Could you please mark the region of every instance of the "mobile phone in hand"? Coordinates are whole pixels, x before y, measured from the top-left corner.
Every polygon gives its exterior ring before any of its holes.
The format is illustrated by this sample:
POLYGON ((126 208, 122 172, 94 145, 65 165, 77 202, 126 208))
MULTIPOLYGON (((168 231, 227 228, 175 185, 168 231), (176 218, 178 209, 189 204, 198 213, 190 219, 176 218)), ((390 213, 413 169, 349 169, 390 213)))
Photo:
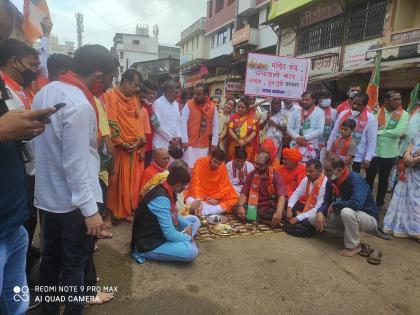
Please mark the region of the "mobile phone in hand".
POLYGON ((54 114, 58 112, 61 109, 66 106, 66 103, 59 103, 55 105, 54 104, 55 111, 50 113, 49 114, 38 117, 37 119, 41 121, 46 121, 48 122, 50 117, 54 114))

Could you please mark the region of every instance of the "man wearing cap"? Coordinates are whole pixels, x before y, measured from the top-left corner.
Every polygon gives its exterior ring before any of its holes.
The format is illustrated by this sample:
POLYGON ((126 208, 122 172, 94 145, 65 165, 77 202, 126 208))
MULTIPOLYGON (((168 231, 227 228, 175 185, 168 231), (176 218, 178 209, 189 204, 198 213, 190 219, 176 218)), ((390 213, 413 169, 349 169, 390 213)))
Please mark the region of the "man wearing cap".
POLYGON ((300 183, 306 176, 306 168, 305 164, 300 163, 302 160, 302 155, 298 149, 294 148, 286 148, 282 150, 283 164, 277 169, 279 173, 282 177, 284 181, 287 188, 287 198, 289 198, 296 189, 300 183))

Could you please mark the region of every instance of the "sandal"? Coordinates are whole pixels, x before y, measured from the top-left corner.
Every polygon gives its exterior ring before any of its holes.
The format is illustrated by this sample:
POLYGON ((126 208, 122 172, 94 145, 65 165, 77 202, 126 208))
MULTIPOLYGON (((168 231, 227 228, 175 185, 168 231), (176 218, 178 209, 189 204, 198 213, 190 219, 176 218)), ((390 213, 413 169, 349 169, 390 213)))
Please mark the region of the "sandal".
POLYGON ((367 244, 361 243, 360 246, 361 249, 359 253, 358 254, 363 257, 369 257, 369 256, 371 252, 370 246, 367 244))
POLYGON ((376 249, 372 250, 367 260, 367 262, 374 265, 378 265, 381 264, 382 254, 383 253, 379 250, 376 249))

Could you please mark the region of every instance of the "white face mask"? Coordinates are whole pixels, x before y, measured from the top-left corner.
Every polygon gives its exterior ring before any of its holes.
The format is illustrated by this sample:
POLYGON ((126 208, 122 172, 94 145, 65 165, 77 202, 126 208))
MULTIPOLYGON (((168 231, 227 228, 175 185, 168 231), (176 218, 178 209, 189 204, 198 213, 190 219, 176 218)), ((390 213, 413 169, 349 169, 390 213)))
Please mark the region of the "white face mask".
POLYGON ((333 174, 330 179, 332 181, 334 181, 338 178, 336 174, 333 174))
POLYGON ((349 98, 352 99, 360 92, 354 91, 349 93, 349 98))
POLYGON ((354 117, 358 117, 360 115, 360 111, 355 110, 351 110, 351 115, 354 117))
POLYGON ((324 108, 326 108, 330 106, 331 104, 331 99, 321 99, 319 103, 320 106, 324 108))

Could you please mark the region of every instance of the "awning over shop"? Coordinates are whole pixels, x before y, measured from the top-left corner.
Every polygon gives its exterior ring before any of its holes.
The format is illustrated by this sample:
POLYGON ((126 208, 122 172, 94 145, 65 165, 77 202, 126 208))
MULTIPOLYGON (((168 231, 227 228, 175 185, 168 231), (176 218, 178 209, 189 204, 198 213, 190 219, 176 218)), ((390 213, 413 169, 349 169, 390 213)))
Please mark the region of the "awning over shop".
POLYGON ((297 8, 313 1, 314 0, 271 0, 271 4, 270 7, 271 7, 268 19, 270 21, 281 15, 291 11, 297 8))

